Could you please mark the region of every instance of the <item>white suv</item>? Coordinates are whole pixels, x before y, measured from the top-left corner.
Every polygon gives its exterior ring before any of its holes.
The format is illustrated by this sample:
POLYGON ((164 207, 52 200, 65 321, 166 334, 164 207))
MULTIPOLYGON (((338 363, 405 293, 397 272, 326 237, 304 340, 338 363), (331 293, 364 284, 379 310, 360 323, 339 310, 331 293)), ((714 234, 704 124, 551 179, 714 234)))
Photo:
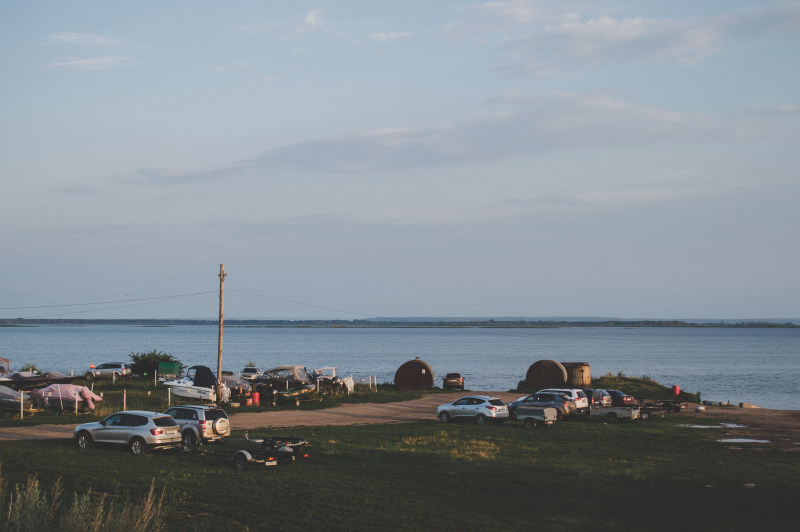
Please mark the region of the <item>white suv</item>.
POLYGON ((195 450, 205 441, 215 441, 231 435, 230 423, 226 412, 222 409, 214 406, 196 405, 185 405, 169 408, 164 414, 171 416, 179 424, 184 449, 195 450))
POLYGON ((585 392, 580 389, 544 389, 537 392, 538 393, 560 393, 566 396, 571 400, 575 402, 577 412, 587 412, 589 409, 589 402, 585 392))

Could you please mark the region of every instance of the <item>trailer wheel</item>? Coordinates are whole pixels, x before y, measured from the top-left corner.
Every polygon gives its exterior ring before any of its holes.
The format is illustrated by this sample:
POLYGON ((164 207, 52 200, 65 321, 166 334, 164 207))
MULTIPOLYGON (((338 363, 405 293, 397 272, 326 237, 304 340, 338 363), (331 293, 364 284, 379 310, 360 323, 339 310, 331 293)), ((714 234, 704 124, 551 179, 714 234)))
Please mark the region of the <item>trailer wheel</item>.
POLYGON ((615 412, 611 412, 606 415, 606 420, 607 422, 612 424, 617 423, 618 419, 618 417, 616 413, 615 412))
POLYGON ((295 404, 295 406, 300 406, 300 400, 299 398, 295 398, 294 402, 295 404))
POLYGON ((537 424, 536 423, 533 419, 529 418, 526 418, 524 422, 526 428, 531 429, 535 428, 537 424))
POLYGON ((246 456, 242 453, 238 453, 233 460, 233 465, 238 471, 242 471, 246 469, 248 464, 248 460, 246 456))

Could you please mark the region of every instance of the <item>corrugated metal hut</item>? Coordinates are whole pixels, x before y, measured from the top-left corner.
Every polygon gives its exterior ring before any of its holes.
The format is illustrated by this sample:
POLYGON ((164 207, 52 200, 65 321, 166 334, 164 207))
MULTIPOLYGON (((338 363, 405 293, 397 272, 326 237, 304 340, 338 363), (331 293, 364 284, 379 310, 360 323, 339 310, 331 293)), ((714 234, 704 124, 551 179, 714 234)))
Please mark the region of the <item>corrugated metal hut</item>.
POLYGON ((407 362, 403 364, 397 369, 394 380, 395 386, 398 391, 423 391, 432 389, 434 380, 434 375, 432 369, 428 364, 418 358, 407 362))
POLYGON ((530 366, 526 374, 526 387, 533 390, 537 390, 545 388, 563 388, 567 382, 568 374, 564 366, 559 362, 552 360, 539 360, 530 366))
POLYGON ((561 362, 562 366, 566 369, 568 377, 566 382, 569 387, 574 388, 591 388, 591 372, 590 365, 585 362, 561 362))

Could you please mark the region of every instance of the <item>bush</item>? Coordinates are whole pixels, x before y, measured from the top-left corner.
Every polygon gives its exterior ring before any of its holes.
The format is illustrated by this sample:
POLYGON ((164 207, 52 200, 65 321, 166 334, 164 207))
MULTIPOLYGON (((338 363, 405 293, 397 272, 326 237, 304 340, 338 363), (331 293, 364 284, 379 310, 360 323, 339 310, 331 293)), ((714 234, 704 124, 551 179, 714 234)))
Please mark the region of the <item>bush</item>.
POLYGON ((153 375, 158 369, 160 362, 182 363, 170 354, 155 350, 152 351, 143 353, 132 353, 129 355, 132 362, 131 370, 133 374, 140 377, 153 375))

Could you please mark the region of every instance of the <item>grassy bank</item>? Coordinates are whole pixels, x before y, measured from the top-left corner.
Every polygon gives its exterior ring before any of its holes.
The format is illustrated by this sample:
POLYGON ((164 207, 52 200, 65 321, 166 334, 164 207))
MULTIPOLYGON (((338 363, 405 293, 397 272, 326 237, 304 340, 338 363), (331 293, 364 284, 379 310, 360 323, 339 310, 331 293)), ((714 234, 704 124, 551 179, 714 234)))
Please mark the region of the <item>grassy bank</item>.
MULTIPOLYGON (((513 421, 497 427, 429 422, 370 426, 299 428, 291 431, 313 443, 311 460, 277 468, 256 468, 237 473, 222 457, 186 453, 155 453, 137 457, 114 449, 78 450, 68 440, 0 442, 0 454, 7 492, 34 473, 44 486, 61 478, 64 494, 85 493, 88 487, 98 497, 127 501, 145 498, 154 484, 155 493, 165 492, 166 529, 186 531, 212 528, 293 530, 302 528, 411 530, 428 529, 495 530, 736 530, 793 528, 795 495, 800 487, 800 465, 796 453, 747 447, 736 449, 717 442, 713 431, 688 428, 690 417, 683 414, 649 422, 608 425, 598 422, 563 422, 549 429, 527 430, 513 421)), ((251 437, 271 435, 251 431, 251 437)), ((2 501, 0 510, 6 511, 8 500, 2 501)))

